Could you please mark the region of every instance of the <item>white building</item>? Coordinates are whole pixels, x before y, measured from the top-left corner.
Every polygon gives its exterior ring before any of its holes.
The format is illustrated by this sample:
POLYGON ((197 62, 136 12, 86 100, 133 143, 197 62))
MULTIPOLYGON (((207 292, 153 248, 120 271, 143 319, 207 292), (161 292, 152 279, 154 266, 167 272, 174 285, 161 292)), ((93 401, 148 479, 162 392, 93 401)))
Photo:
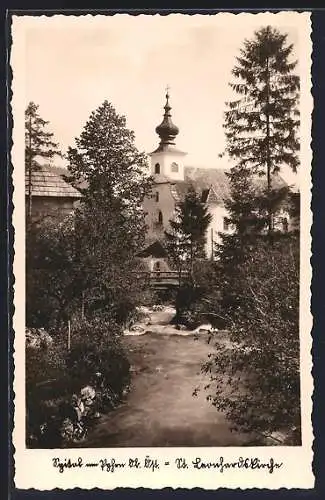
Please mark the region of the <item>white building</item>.
MULTIPOLYGON (((164 236, 164 231, 168 229, 169 220, 174 218, 176 204, 184 198, 191 184, 197 193, 201 195, 203 201, 207 204, 209 212, 212 216, 212 220, 207 232, 207 257, 211 256, 215 242, 220 242, 220 232, 227 232, 231 231, 227 223, 227 211, 225 207, 225 201, 230 197, 230 189, 229 180, 226 174, 227 170, 220 168, 196 168, 186 164, 187 153, 176 148, 175 140, 179 130, 171 120, 171 108, 169 102, 169 95, 167 92, 162 123, 155 128, 160 140, 158 147, 150 154, 151 160, 151 173, 154 179, 154 185, 151 197, 145 200, 144 207, 147 214, 148 236, 148 245, 157 240, 162 240, 164 236)), ((278 187, 287 185, 281 177, 277 175, 276 182, 278 187)), ((282 214, 284 230, 288 224, 284 213, 282 214)))

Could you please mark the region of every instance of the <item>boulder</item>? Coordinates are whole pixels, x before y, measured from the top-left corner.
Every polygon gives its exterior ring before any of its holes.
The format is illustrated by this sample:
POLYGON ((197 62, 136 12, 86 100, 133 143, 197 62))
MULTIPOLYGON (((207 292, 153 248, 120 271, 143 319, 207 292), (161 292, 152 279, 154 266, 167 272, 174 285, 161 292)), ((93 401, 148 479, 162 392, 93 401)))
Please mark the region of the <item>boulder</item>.
POLYGON ((144 332, 145 330, 146 329, 142 326, 137 324, 130 326, 130 331, 133 332, 144 332))
POLYGON ((213 331, 214 330, 211 324, 203 324, 199 326, 192 332, 197 333, 203 334, 205 333, 209 333, 213 331))

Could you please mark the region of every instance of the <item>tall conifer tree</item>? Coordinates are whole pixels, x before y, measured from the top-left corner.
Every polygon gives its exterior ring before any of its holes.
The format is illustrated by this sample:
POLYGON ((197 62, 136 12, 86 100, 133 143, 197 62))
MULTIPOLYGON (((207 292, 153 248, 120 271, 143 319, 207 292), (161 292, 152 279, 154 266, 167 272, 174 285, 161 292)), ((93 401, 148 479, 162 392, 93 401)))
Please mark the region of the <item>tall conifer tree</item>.
MULTIPOLYGON (((298 129, 300 124, 298 107, 299 93, 299 77, 293 73, 298 62, 292 60, 293 44, 287 44, 287 35, 281 33, 268 25, 256 32, 253 39, 245 41, 232 73, 237 80, 229 85, 239 97, 235 100, 228 102, 224 126, 226 132, 227 146, 227 152, 236 165, 231 169, 230 180, 233 185, 233 192, 237 189, 235 178, 243 175, 247 177, 260 176, 265 179, 264 197, 267 214, 267 226, 270 234, 273 229, 273 212, 277 199, 276 188, 273 184, 273 176, 281 171, 284 165, 289 166, 296 173, 299 164, 298 153, 299 148, 298 129)), ((258 200, 256 209, 261 208, 261 192, 258 200)))
POLYGON ((165 234, 168 251, 178 270, 184 268, 192 274, 194 261, 205 257, 206 231, 212 219, 204 202, 202 202, 201 197, 195 190, 193 186, 190 186, 184 200, 177 205, 174 219, 169 221, 170 227, 170 231, 166 231, 165 234))
POLYGON ((83 198, 80 209, 76 213, 75 224, 78 234, 77 251, 82 277, 80 288, 86 292, 88 298, 96 292, 102 297, 103 306, 112 311, 121 307, 121 314, 128 313, 128 307, 124 304, 139 291, 139 284, 135 281, 132 272, 136 264, 136 255, 143 245, 146 232, 145 215, 142 206, 143 199, 150 189, 151 181, 145 171, 147 167, 146 155, 136 149, 134 132, 127 128, 125 117, 118 114, 110 102, 104 101, 90 116, 79 137, 75 139, 76 147, 68 149, 70 181, 82 186, 83 198))
POLYGON ((38 170, 41 165, 39 161, 41 159, 51 159, 56 156, 62 156, 57 143, 53 141, 54 134, 46 130, 46 126, 50 123, 42 119, 38 112, 39 106, 32 102, 30 102, 25 111, 25 171, 28 181, 28 210, 27 212, 28 220, 30 220, 32 209, 32 172, 38 170))

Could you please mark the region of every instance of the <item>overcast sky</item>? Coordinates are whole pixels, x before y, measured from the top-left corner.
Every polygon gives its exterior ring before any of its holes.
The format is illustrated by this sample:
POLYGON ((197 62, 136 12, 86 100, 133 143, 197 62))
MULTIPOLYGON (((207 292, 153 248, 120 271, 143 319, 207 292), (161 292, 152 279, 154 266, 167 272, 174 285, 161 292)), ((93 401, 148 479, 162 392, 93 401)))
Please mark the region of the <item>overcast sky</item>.
POLYGON ((187 164, 195 166, 224 166, 218 155, 224 148, 223 115, 226 100, 232 96, 228 83, 231 79, 231 70, 245 38, 251 38, 255 30, 269 24, 288 34, 288 41, 294 43, 296 58, 299 51, 299 38, 294 15, 279 14, 237 15, 225 14, 210 16, 171 15, 167 16, 131 16, 123 14, 112 16, 57 16, 50 18, 30 18, 25 27, 25 60, 26 104, 31 100, 40 105, 39 112, 43 118, 50 121, 50 127, 64 152, 69 145, 74 146, 74 137, 79 136, 90 114, 106 99, 111 102, 118 112, 127 117, 127 126, 135 131, 137 148, 149 152, 154 150, 159 142, 154 128, 161 122, 165 97, 165 88, 168 83, 170 90, 173 120, 180 130, 176 145, 188 153, 187 164))

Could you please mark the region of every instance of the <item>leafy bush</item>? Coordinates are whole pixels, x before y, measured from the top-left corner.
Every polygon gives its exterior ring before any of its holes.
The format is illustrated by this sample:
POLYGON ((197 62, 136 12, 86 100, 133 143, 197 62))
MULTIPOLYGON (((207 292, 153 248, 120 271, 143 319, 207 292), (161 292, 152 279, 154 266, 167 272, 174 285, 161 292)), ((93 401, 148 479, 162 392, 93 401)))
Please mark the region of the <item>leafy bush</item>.
POLYGON ((72 218, 67 217, 62 223, 52 219, 45 219, 41 222, 28 225, 26 235, 26 324, 30 327, 41 327, 48 328, 52 326, 57 327, 60 322, 66 322, 79 303, 80 310, 80 274, 75 257, 76 235, 74 229, 74 222, 72 218))
POLYGON ((220 301, 220 289, 219 280, 216 280, 216 273, 218 266, 216 262, 205 260, 195 261, 193 268, 193 280, 183 283, 177 290, 174 301, 177 313, 173 321, 175 323, 183 324, 192 330, 204 322, 216 323, 216 315, 212 311, 215 307, 216 301, 220 301), (214 307, 207 307, 211 302, 214 307))
POLYGON ((124 389, 129 383, 129 373, 130 365, 122 347, 120 341, 118 324, 110 323, 104 323, 95 320, 91 322, 84 321, 74 326, 73 330, 71 350, 67 357, 67 367, 72 380, 78 381, 80 387, 90 384, 101 392, 102 402, 106 405, 114 405, 122 397, 124 389))
POLYGON ((60 408, 63 403, 68 400, 73 390, 66 366, 65 358, 66 354, 66 346, 59 343, 55 343, 48 345, 44 345, 39 348, 26 345, 26 398, 27 416, 26 420, 27 436, 27 443, 30 446, 43 447, 56 447, 60 441, 60 408))
POLYGON ((81 322, 77 324, 72 324, 71 348, 68 352, 66 341, 66 332, 58 332, 53 343, 39 347, 26 346, 26 387, 27 409, 27 445, 31 447, 50 448, 61 446, 66 446, 83 437, 97 412, 112 409, 121 401, 129 384, 129 363, 120 342, 118 325, 111 323, 105 323, 99 320, 92 322, 81 322), (89 397, 90 393, 94 393, 94 397, 89 397))
MULTIPOLYGON (((113 216, 111 212, 110 227, 103 228, 103 222, 99 217, 104 214, 88 209, 87 213, 85 207, 75 213, 73 217, 67 218, 60 223, 54 220, 46 220, 41 223, 28 225, 26 239, 26 324, 30 327, 59 328, 74 316, 85 316, 89 319, 105 316, 122 325, 128 321, 141 301, 142 294, 149 286, 144 279, 136 278, 134 274, 138 265, 138 260, 134 258, 122 234, 120 234, 121 242, 117 241, 117 230, 113 223, 113 216)), ((118 208, 117 210, 115 224, 120 225, 118 208)))
POLYGON ((299 342, 299 240, 294 237, 284 237, 270 245, 267 241, 259 240, 254 248, 250 248, 243 262, 233 269, 236 285, 236 292, 240 298, 232 308, 228 342, 215 340, 216 351, 203 369, 211 374, 210 399, 217 408, 226 412, 227 416, 238 426, 249 431, 273 432, 282 428, 297 431, 300 427, 299 342))

